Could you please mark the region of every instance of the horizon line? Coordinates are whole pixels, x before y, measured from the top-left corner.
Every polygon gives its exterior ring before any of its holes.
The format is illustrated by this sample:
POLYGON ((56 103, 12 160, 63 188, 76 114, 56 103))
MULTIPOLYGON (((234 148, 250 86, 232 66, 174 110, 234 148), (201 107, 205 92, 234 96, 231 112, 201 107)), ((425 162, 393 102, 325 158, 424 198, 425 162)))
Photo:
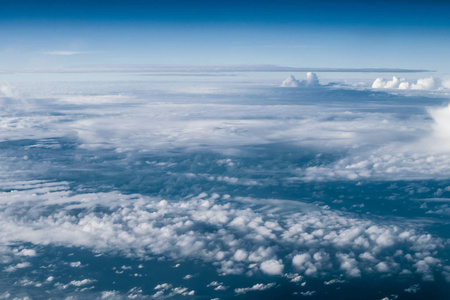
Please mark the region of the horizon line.
POLYGON ((184 65, 152 64, 146 65, 84 65, 72 67, 52 68, 26 68, 15 70, 2 70, 0 73, 6 74, 17 73, 115 73, 119 73, 170 72, 193 73, 203 72, 210 73, 245 72, 313 72, 322 73, 327 72, 340 73, 338 72, 347 73, 415 73, 436 72, 435 70, 394 68, 334 68, 294 67, 289 67, 274 65, 256 64, 226 65, 184 65))

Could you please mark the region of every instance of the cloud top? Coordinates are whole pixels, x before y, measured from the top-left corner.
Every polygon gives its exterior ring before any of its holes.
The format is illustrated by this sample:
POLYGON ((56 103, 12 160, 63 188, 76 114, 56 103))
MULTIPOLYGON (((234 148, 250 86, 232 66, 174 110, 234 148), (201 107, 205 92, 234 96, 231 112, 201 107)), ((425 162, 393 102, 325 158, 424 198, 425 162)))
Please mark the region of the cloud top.
POLYGON ((291 75, 282 82, 280 86, 283 87, 305 87, 320 86, 318 77, 315 73, 311 72, 308 72, 305 79, 301 81, 296 79, 293 75, 291 75))
POLYGON ((436 90, 446 88, 448 88, 449 84, 441 81, 441 79, 433 77, 430 77, 419 79, 415 82, 409 82, 404 78, 400 78, 393 76, 392 80, 387 80, 381 77, 377 78, 372 84, 372 88, 377 89, 390 89, 413 90, 436 90))

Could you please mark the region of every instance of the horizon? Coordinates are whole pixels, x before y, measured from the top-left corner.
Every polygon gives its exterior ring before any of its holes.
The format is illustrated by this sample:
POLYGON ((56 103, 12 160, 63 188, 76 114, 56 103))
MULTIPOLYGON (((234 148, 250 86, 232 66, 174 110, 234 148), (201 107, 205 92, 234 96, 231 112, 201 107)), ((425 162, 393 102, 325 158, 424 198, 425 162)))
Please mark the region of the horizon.
POLYGON ((47 1, 21 0, 3 2, 0 14, 0 30, 3 40, 0 50, 0 67, 2 71, 29 68, 56 68, 98 64, 115 65, 132 64, 225 65, 246 64, 268 64, 308 68, 388 68, 436 70, 439 76, 448 76, 450 72, 446 49, 450 46, 450 23, 446 13, 450 5, 444 1, 423 2, 419 1, 377 1, 373 2, 349 1, 338 2, 332 1, 261 1, 256 4, 252 1, 154 1, 47 1))

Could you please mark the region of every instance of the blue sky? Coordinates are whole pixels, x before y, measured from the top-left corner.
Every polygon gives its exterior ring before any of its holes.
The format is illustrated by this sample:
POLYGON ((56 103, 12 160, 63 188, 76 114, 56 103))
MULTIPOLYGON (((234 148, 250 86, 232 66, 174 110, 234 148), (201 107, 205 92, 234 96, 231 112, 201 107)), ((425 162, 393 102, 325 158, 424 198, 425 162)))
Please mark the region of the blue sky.
POLYGON ((361 68, 367 67, 415 68, 436 70, 442 74, 450 73, 450 62, 446 59, 450 48, 450 21, 448 17, 450 5, 442 1, 338 1, 111 1, 48 1, 20 0, 16 1, 3 1, 0 13, 0 34, 2 38, 0 49, 0 70, 14 70, 26 68, 49 68, 96 64, 172 64, 195 65, 224 64, 273 64, 286 66, 305 67, 361 68))

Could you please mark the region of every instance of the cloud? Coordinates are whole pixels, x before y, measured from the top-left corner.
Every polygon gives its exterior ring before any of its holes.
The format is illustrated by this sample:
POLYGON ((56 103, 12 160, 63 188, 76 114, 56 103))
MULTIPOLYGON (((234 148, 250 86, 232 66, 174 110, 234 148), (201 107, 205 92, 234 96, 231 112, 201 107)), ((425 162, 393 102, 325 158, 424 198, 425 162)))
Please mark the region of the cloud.
POLYGON ((420 289, 420 285, 419 284, 415 284, 413 285, 412 285, 404 290, 405 292, 409 293, 413 293, 413 294, 417 293, 420 289))
POLYGON ((301 81, 297 80, 293 75, 291 75, 281 83, 280 87, 300 87, 304 86, 309 87, 318 86, 319 82, 318 78, 316 74, 311 72, 308 72, 305 79, 301 81))
POLYGON ((317 76, 316 74, 312 72, 308 72, 305 80, 304 81, 306 86, 314 86, 319 85, 319 81, 317 76))
POLYGON ((159 298, 159 299, 176 297, 183 296, 191 296, 195 295, 195 291, 193 290, 189 290, 188 288, 184 287, 173 287, 172 284, 166 283, 162 283, 164 284, 158 284, 154 289, 158 291, 151 297, 155 298, 159 298))
MULTIPOLYGON (((422 277, 431 280, 434 274, 442 269, 442 261, 437 254, 435 259, 428 256, 431 251, 437 253, 446 247, 443 240, 410 228, 387 223, 383 224, 345 214, 324 210, 295 201, 282 205, 286 208, 275 214, 272 207, 262 199, 247 200, 246 205, 242 206, 238 199, 223 202, 218 195, 204 193, 183 201, 169 201, 141 196, 120 194, 116 192, 71 195, 68 190, 61 190, 63 183, 60 189, 43 193, 40 184, 28 190, 12 185, 13 192, 0 192, 0 224, 3 228, 0 237, 4 243, 19 241, 43 245, 51 244, 87 247, 99 252, 118 251, 127 256, 145 258, 162 256, 178 261, 196 259, 215 265, 219 274, 242 274, 256 262, 260 262, 260 272, 273 276, 281 276, 289 261, 304 276, 335 276, 335 270, 342 270, 349 277, 360 277, 365 274, 389 272, 396 274, 403 269, 413 270, 422 277), (42 211, 45 207, 56 204, 62 208, 47 216, 36 216, 19 213, 25 211, 42 211), (403 249, 409 258, 393 255, 399 249, 403 249), (272 247, 275 243, 283 245, 283 251, 272 247), (79 218, 74 218, 71 212, 78 209, 79 218), (262 205, 266 206, 266 210, 256 209, 262 205), (370 255, 373 259, 365 259, 370 255)), ((28 263, 14 263, 8 268, 11 272, 22 266, 29 267, 28 263)))
POLYGON ((18 92, 15 86, 12 85, 8 83, 3 83, 5 84, 0 84, 0 96, 2 95, 6 97, 13 98, 18 96, 18 92))
POLYGON ((376 79, 372 84, 372 88, 377 89, 389 89, 412 90, 434 90, 446 88, 448 85, 446 81, 444 85, 439 78, 431 77, 420 79, 418 79, 416 83, 409 82, 404 78, 399 79, 399 78, 393 75, 393 79, 389 81, 381 77, 376 79))
POLYGON ((82 280, 74 280, 65 285, 63 285, 63 289, 65 289, 70 286, 73 286, 78 287, 92 284, 96 281, 94 280, 88 279, 84 279, 82 280))
MULTIPOLYGON (((76 246, 99 253, 112 253, 134 259, 166 261, 169 266, 183 264, 176 270, 169 267, 169 272, 181 271, 186 262, 196 261, 215 269, 218 275, 234 274, 257 280, 263 276, 287 282, 313 278, 332 283, 353 278, 380 278, 387 275, 402 276, 408 272, 425 280, 434 280, 448 274, 446 258, 449 242, 437 233, 430 234, 420 221, 400 218, 380 216, 370 205, 371 214, 353 213, 362 203, 339 197, 346 187, 376 181, 372 188, 387 180, 449 178, 450 160, 447 149, 450 107, 435 107, 426 114, 422 98, 404 98, 381 93, 327 89, 306 89, 300 104, 297 98, 302 89, 271 89, 270 93, 248 92, 203 95, 174 92, 172 82, 167 87, 126 93, 106 93, 102 84, 96 84, 79 91, 79 86, 55 86, 48 95, 40 88, 28 88, 30 96, 20 105, 2 98, 0 188, 0 257, 11 270, 52 246, 76 246), (325 187, 336 187, 335 202, 323 195, 320 181, 337 181, 325 187), (335 207, 334 203, 341 203, 348 212, 335 207), (292 193, 293 188, 301 187, 302 194, 292 193)), ((157 289, 153 292, 161 297, 188 294, 194 290, 173 285, 166 289, 157 289)), ((221 277, 229 287, 219 283, 210 286, 210 292, 234 289, 227 277, 221 277)), ((133 86, 114 83, 114 91, 131 90, 133 86)), ((408 199, 415 196, 397 188, 392 194, 402 193, 408 199)), ((251 282, 241 292, 252 291, 255 282, 251 282)), ((62 280, 54 273, 57 282, 70 283, 74 278, 62 280)), ((78 266, 77 257, 64 264, 78 266)), ((440 194, 433 197, 447 196, 444 185, 440 194)), ((369 194, 371 200, 379 194, 369 194)), ((179 279, 188 274, 184 270, 179 279)))
POLYGON ((266 284, 260 283, 258 284, 256 284, 251 287, 243 288, 236 288, 235 291, 236 294, 245 294, 252 291, 263 291, 271 288, 275 286, 275 283, 270 283, 266 284))
POLYGON ((18 264, 6 267, 5 270, 7 272, 13 272, 19 269, 27 268, 31 267, 31 264, 28 262, 21 262, 23 263, 18 263, 18 264))
MULTIPOLYGON (((434 137, 438 139, 438 143, 434 144, 440 144, 444 143, 446 147, 450 145, 450 103, 446 106, 437 108, 429 108, 428 111, 434 122, 433 125, 433 131, 434 137)), ((450 150, 450 146, 448 149, 450 150)))
MULTIPOLYGON (((362 150, 356 149, 349 152, 347 156, 328 164, 317 165, 297 170, 299 176, 305 180, 318 180, 322 181, 335 180, 352 180, 356 181, 369 179, 384 180, 400 179, 405 180, 430 179, 445 178, 450 176, 450 158, 448 154, 450 150, 450 104, 443 107, 435 107, 426 109, 429 120, 419 121, 411 125, 417 128, 422 127, 420 133, 403 142, 393 140, 382 144, 374 144, 368 149, 362 150)), ((399 131, 396 135, 398 140, 403 136, 399 131)), ((401 127, 407 124, 402 122, 401 127)))
POLYGON ((269 275, 281 275, 283 271, 284 267, 283 263, 279 260, 271 259, 272 260, 268 260, 261 263, 260 267, 262 272, 263 272, 269 275))
POLYGON ((19 251, 15 250, 17 251, 15 251, 16 255, 20 256, 31 257, 37 256, 36 255, 36 250, 32 249, 23 249, 19 251))
POLYGON ((290 75, 289 77, 282 82, 280 86, 283 87, 297 87, 301 86, 301 83, 298 79, 297 81, 293 75, 290 75))
POLYGON ((224 291, 228 289, 229 288, 228 286, 224 286, 224 284, 222 282, 214 281, 212 282, 206 286, 209 287, 213 287, 215 291, 224 291))

